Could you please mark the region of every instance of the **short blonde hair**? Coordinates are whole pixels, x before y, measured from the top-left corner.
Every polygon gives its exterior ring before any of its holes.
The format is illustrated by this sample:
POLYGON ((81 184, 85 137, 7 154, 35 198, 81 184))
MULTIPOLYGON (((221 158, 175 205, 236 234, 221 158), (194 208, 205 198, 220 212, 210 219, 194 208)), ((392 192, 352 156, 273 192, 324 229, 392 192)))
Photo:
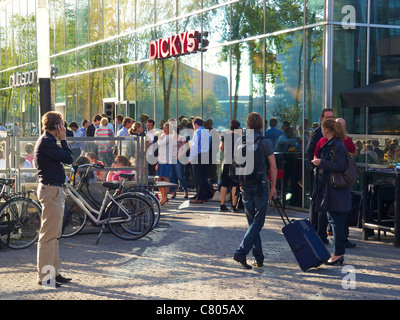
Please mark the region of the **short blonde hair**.
POLYGON ((107 118, 106 117, 102 117, 104 118, 101 118, 100 122, 101 126, 107 126, 108 122, 109 122, 107 118))

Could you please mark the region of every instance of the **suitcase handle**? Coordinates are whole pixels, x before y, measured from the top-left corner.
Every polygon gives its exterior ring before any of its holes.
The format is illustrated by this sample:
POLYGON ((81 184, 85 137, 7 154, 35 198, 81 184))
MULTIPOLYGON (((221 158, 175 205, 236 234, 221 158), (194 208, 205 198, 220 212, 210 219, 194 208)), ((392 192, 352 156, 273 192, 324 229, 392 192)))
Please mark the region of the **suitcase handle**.
POLYGON ((285 225, 289 224, 290 222, 290 220, 287 215, 277 195, 273 200, 273 201, 284 224, 285 225))

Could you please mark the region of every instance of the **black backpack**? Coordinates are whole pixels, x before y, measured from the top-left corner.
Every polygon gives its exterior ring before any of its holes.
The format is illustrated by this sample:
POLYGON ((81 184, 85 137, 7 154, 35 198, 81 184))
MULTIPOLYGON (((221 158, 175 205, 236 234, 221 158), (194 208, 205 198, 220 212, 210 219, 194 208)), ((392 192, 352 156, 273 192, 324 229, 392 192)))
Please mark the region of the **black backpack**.
POLYGON ((235 148, 234 153, 234 158, 231 165, 229 170, 229 174, 230 178, 234 181, 245 185, 256 184, 263 182, 263 178, 266 174, 267 170, 267 160, 263 151, 262 147, 260 147, 260 142, 262 139, 266 139, 266 137, 262 136, 257 137, 254 141, 254 143, 247 146, 245 136, 243 136, 241 144, 235 148), (239 161, 247 158, 246 157, 248 152, 253 152, 254 166, 251 172, 246 168, 247 162, 239 161), (239 158, 241 154, 242 159, 239 158))

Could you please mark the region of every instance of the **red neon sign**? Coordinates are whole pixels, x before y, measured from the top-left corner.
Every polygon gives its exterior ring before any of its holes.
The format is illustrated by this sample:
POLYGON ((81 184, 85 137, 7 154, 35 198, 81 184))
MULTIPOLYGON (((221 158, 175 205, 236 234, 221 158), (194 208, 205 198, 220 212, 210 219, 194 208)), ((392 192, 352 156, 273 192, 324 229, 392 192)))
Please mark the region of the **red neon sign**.
POLYGON ((208 44, 208 40, 203 39, 208 36, 208 32, 201 33, 197 31, 187 31, 173 36, 151 41, 149 43, 149 60, 159 59, 163 59, 175 56, 197 52, 199 50, 205 51, 204 47, 205 48, 208 44))

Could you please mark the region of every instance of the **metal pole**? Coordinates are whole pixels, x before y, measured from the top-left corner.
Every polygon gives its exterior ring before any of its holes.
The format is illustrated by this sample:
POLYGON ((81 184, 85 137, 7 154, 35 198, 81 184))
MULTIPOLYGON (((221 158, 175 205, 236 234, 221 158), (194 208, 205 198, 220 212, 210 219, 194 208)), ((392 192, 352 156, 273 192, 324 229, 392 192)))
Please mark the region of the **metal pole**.
POLYGON ((50 45, 49 22, 49 9, 47 0, 37 0, 36 16, 37 26, 37 47, 38 67, 38 71, 40 110, 40 116, 42 117, 46 112, 51 111, 51 98, 50 77, 51 73, 50 60, 50 45))

